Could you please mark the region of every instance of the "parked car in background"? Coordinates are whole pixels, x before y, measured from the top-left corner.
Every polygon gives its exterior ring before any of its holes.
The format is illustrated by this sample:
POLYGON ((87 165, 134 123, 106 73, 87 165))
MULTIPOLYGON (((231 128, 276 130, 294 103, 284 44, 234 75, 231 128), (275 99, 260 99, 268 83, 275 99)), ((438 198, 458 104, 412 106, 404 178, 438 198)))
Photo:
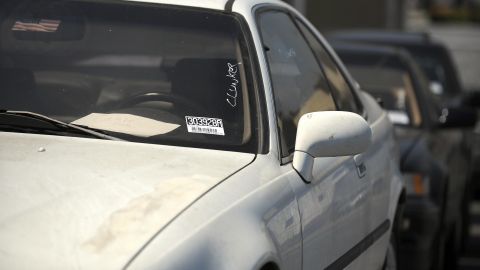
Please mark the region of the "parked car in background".
POLYGON ((442 104, 446 106, 457 106, 461 105, 464 95, 460 79, 458 75, 456 66, 448 49, 443 43, 432 38, 428 33, 418 32, 386 31, 376 30, 355 30, 334 33, 330 36, 332 40, 372 44, 376 44, 399 47, 406 49, 411 55, 423 71, 429 81, 429 87, 432 93, 439 98, 442 104))
POLYGON ((395 233, 404 192, 393 128, 386 114, 370 95, 360 91, 329 45, 302 15, 283 2, 266 0, 236 1, 219 0, 213 1, 167 0, 147 1, 95 0, 63 1, 12 0, 0 2, 0 221, 0 269, 253 269, 395 269, 395 233))
POLYGON ((407 188, 407 198, 398 243, 400 269, 454 269, 460 248, 463 223, 467 218, 464 211, 469 175, 468 152, 462 138, 462 131, 454 128, 473 126, 476 120, 476 115, 457 108, 440 108, 428 87, 428 81, 421 70, 408 52, 400 48, 341 43, 334 43, 334 48, 353 76, 363 89, 381 101, 388 112, 390 118, 396 125, 396 133, 400 143, 401 155, 401 167, 407 188))
MULTIPOLYGON (((333 33, 331 36, 332 40, 398 47, 407 50, 422 70, 428 79, 429 88, 442 107, 457 107, 466 110, 473 108, 480 109, 480 93, 475 91, 464 91, 455 62, 449 50, 444 43, 433 38, 428 33, 420 32, 387 31, 375 30, 353 30, 333 33)), ((472 197, 476 190, 480 189, 480 182, 477 180, 480 175, 480 124, 473 130, 469 128, 464 130, 463 137, 464 142, 467 146, 470 166, 472 178, 469 181, 472 188, 467 196, 472 197)), ((465 222, 463 232, 462 241, 468 237, 469 222, 465 222)), ((468 206, 464 206, 465 216, 469 216, 468 206)))

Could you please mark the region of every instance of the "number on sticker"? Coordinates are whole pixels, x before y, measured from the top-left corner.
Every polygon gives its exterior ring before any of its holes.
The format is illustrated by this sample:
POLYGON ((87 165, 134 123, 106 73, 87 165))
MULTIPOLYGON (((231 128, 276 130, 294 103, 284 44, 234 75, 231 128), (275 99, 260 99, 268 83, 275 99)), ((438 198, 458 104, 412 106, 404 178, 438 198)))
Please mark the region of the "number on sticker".
POLYGON ((218 135, 223 136, 225 135, 223 125, 222 119, 214 118, 198 117, 190 116, 186 116, 185 119, 186 119, 187 129, 189 133, 197 133, 213 135, 218 135))

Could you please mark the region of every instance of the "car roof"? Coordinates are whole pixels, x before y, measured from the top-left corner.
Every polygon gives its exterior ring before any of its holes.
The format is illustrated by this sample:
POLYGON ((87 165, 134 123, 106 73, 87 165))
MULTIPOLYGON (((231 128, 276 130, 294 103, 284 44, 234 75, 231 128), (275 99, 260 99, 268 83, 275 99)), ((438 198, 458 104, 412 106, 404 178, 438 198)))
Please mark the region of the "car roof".
POLYGON ((203 0, 199 1, 193 0, 122 0, 120 1, 137 2, 150 3, 163 4, 167 4, 185 6, 197 7, 204 8, 221 10, 225 9, 225 6, 228 1, 229 0, 203 0))
POLYGON ((382 45, 376 45, 366 44, 352 43, 341 41, 334 41, 336 40, 330 42, 331 46, 333 47, 335 51, 350 52, 370 54, 387 55, 393 56, 398 55, 405 53, 405 50, 399 47, 388 46, 382 45))
POLYGON ((181 6, 202 8, 218 10, 225 10, 227 6, 238 5, 238 4, 243 5, 250 6, 252 7, 258 4, 264 3, 268 3, 285 5, 283 1, 277 0, 217 0, 159 0, 121 0, 119 1, 140 2, 147 3, 164 4, 181 6))
POLYGON ((331 39, 342 40, 360 41, 369 42, 378 42, 395 44, 419 44, 417 45, 436 44, 432 38, 428 33, 424 32, 406 32, 400 31, 378 30, 351 30, 349 31, 340 31, 332 33, 327 37, 331 39))
POLYGON ((369 56, 371 57, 387 59, 391 59, 394 61, 398 61, 408 66, 415 62, 408 51, 406 49, 399 47, 386 45, 355 43, 332 41, 330 43, 334 50, 340 55, 344 54, 369 56))

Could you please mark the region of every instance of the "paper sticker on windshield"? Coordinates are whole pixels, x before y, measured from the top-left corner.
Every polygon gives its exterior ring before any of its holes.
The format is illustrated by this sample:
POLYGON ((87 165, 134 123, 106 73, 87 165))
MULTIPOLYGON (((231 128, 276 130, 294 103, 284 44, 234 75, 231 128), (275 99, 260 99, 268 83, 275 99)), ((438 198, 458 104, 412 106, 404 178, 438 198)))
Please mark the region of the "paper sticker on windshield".
POLYGON ((199 117, 189 116, 185 116, 186 121, 187 129, 189 133, 199 133, 204 134, 224 136, 225 135, 223 125, 222 119, 214 118, 199 117))

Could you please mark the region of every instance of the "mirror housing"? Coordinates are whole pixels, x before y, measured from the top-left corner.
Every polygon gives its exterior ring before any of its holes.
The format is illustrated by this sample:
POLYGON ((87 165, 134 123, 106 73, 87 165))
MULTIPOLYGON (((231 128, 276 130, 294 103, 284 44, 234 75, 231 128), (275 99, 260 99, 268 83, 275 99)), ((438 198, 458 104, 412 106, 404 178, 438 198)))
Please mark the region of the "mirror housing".
POLYGON ((306 182, 311 182, 313 178, 312 174, 314 159, 318 157, 326 157, 347 156, 359 154, 367 150, 371 144, 372 136, 372 132, 370 127, 363 117, 357 114, 349 112, 339 111, 327 111, 325 112, 316 112, 303 115, 298 123, 293 166, 306 182))
POLYGON ((475 126, 477 121, 477 114, 475 110, 470 108, 464 107, 455 107, 453 108, 447 108, 443 109, 439 118, 439 127, 444 128, 470 128, 475 126))

